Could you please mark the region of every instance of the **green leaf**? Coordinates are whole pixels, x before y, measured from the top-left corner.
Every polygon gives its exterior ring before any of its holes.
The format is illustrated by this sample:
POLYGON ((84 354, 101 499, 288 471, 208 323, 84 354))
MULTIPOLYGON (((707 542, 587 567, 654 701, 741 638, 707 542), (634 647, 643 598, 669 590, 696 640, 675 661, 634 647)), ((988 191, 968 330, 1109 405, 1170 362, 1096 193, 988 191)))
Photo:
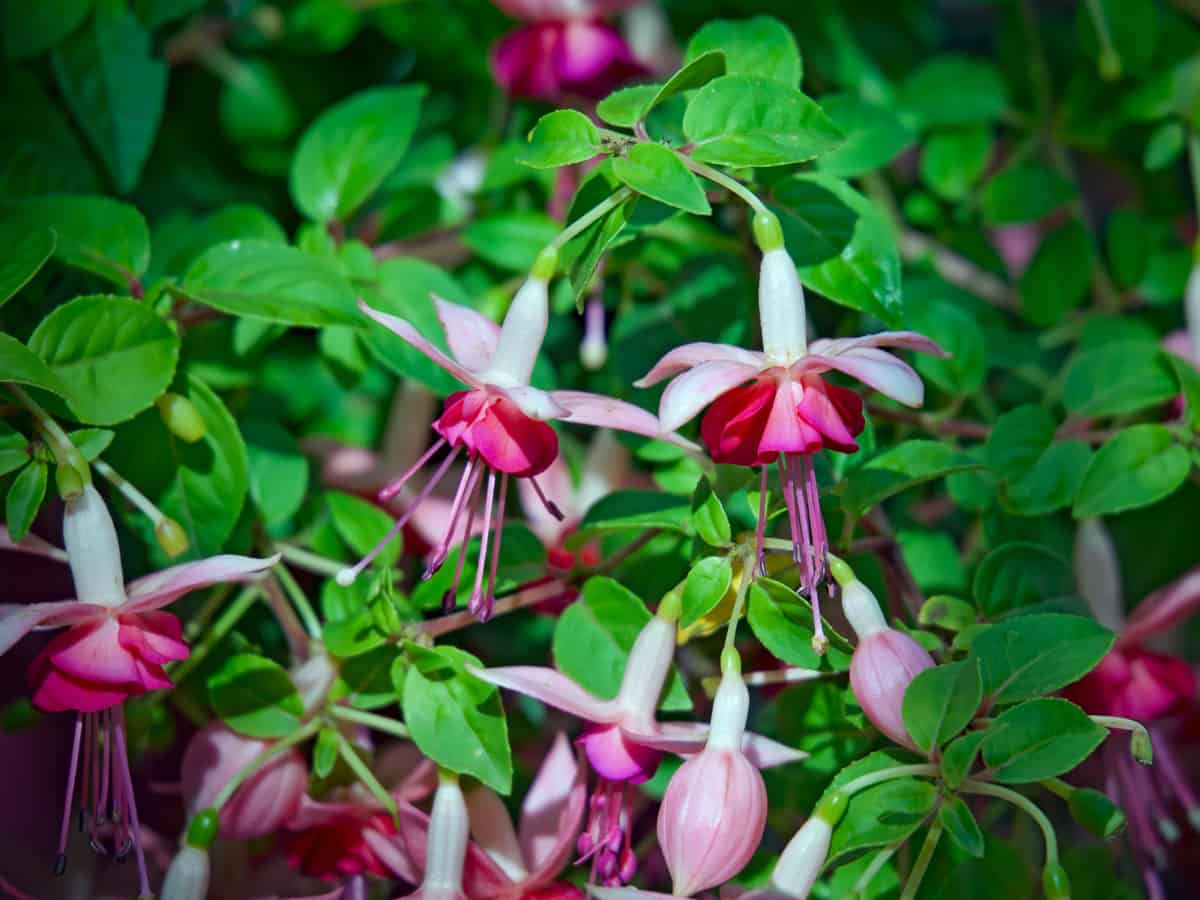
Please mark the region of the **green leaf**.
POLYGON ((105 4, 98 10, 90 23, 59 45, 51 57, 58 85, 77 121, 110 172, 119 191, 126 194, 135 188, 158 130, 163 111, 167 84, 167 65, 152 56, 151 35, 122 4, 105 4))
POLYGON ((942 756, 941 769, 943 780, 951 790, 957 789, 967 777, 974 764, 985 735, 985 731, 971 731, 951 742, 945 749, 942 756))
MULTIPOLYGON (((555 627, 552 648, 556 667, 590 693, 603 699, 611 699, 617 695, 630 651, 638 635, 651 618, 643 602, 626 588, 610 578, 597 576, 585 582, 580 598, 565 610, 555 627)), ((667 681, 659 706, 663 711, 686 711, 691 709, 691 702, 680 676, 673 670, 667 681)))
POLYGON ((1039 459, 1032 469, 1004 486, 1002 499, 1005 509, 1018 515, 1029 516, 1041 516, 1069 506, 1074 502, 1093 454, 1091 446, 1081 440, 1056 442, 1039 459))
MULTIPOLYGON (((583 299, 592 288, 597 267, 607 251, 629 237, 634 230, 631 222, 639 206, 651 205, 670 214, 675 211, 651 201, 643 200, 635 193, 619 204, 581 234, 566 244, 560 256, 570 280, 578 310, 583 311, 583 299)), ((568 223, 573 222, 590 208, 604 200, 620 187, 620 182, 612 173, 612 162, 606 160, 595 169, 576 194, 568 214, 568 223)))
POLYGON ((425 88, 419 84, 399 87, 380 87, 361 92, 327 109, 306 131, 298 144, 291 168, 290 187, 293 199, 300 211, 318 223, 345 219, 358 209, 399 164, 415 131, 425 88))
POLYGON ((644 491, 616 491, 602 498, 590 507, 581 521, 577 531, 568 541, 568 547, 577 547, 587 542, 600 533, 631 530, 642 531, 654 528, 686 533, 690 522, 690 507, 686 499, 667 494, 644 491))
POLYGON ((970 456, 945 444, 930 440, 911 440, 902 443, 868 461, 861 467, 851 472, 845 481, 844 503, 853 516, 858 517, 883 500, 900 492, 951 473, 980 468, 980 464, 970 456))
POLYGON ((995 616, 1004 612, 1061 598, 1071 593, 1074 581, 1069 563, 1043 545, 1026 542, 1014 542, 1001 545, 990 552, 979 566, 973 585, 973 593, 977 606, 987 616, 995 616))
POLYGON ((658 95, 663 86, 656 84, 646 84, 617 89, 599 102, 596 109, 597 114, 604 122, 621 127, 630 128, 644 117, 651 103, 658 95))
POLYGON ((253 420, 245 423, 242 428, 246 444, 250 495, 268 527, 286 521, 300 508, 307 490, 309 472, 308 461, 291 433, 274 421, 253 420))
POLYGON ((882 846, 902 841, 916 831, 934 809, 938 796, 937 789, 929 783, 910 778, 900 778, 867 788, 853 795, 842 818, 834 829, 827 865, 833 865, 849 856, 873 847, 882 846))
POLYGON ((1055 691, 1078 680, 1090 671, 1112 647, 1114 635, 1092 620, 1078 616, 1052 613, 1019 616, 994 625, 976 635, 971 645, 970 655, 979 659, 985 696, 998 705, 1010 704, 1055 691))
POLYGON ((909 113, 925 128, 976 124, 996 120, 1008 107, 1008 93, 1000 74, 991 63, 961 55, 950 54, 932 58, 913 71, 900 86, 897 99, 900 106, 909 113))
POLYGON ((977 620, 975 607, 960 598, 943 594, 938 594, 928 598, 919 611, 917 621, 922 627, 934 627, 956 632, 974 624, 977 620))
POLYGON ((732 565, 727 557, 708 557, 695 564, 687 575, 682 596, 682 612, 679 623, 681 628, 687 628, 715 608, 729 589, 733 578, 732 565))
POLYGON ((1158 171, 1171 165, 1179 159, 1184 149, 1187 138, 1184 127, 1178 121, 1167 121, 1154 130, 1147 141, 1143 157, 1143 166, 1148 171, 1158 171))
POLYGON ((973 315, 953 300, 933 294, 909 296, 904 308, 904 323, 907 328, 918 331, 936 341, 949 355, 944 359, 925 354, 917 354, 912 361, 920 375, 947 392, 958 395, 972 394, 979 390, 987 373, 987 343, 983 330, 973 315))
POLYGON ((716 547, 725 547, 730 544, 732 533, 728 517, 719 497, 713 492, 711 484, 707 478, 702 478, 698 483, 691 502, 691 521, 696 532, 706 544, 716 547))
POLYGON ((1175 442, 1169 429, 1163 425, 1145 424, 1127 428, 1105 443, 1092 457, 1079 488, 1073 511, 1076 518, 1108 515, 1152 504, 1170 495, 1186 480, 1191 464, 1187 448, 1175 442))
POLYGON ((135 7, 139 18, 145 23, 147 27, 153 29, 201 9, 205 5, 205 0, 135 0, 135 7))
POLYGON ((971 127, 937 133, 927 141, 921 155, 920 172, 922 179, 936 193, 950 201, 963 199, 986 169, 992 153, 993 143, 991 131, 986 127, 971 127))
POLYGON ((1070 201, 1075 195, 1075 189, 1071 183, 1056 171, 1037 163, 1023 163, 1002 170, 985 184, 981 198, 981 205, 984 218, 989 224, 998 225, 1026 222, 1038 219, 1070 201))
POLYGON ((1151 66, 1162 31, 1162 19, 1158 6, 1143 0, 1096 0, 1096 7, 1079 8, 1077 12, 1075 33, 1078 51, 1088 58, 1098 60, 1102 56, 1105 40, 1110 41, 1120 63, 1118 74, 1127 75, 1143 73, 1151 66), (1107 35, 1103 41, 1097 33, 1096 14, 1103 16, 1107 35))
POLYGON ((771 207, 779 218, 790 254, 798 266, 816 265, 836 257, 847 247, 854 235, 859 215, 831 190, 801 177, 789 177, 778 182, 773 186, 771 207))
POLYGON ((699 215, 711 215, 711 207, 698 180, 673 150, 655 143, 639 143, 630 148, 625 155, 613 158, 613 174, 622 182, 635 191, 669 205, 699 215))
POLYGON ((757 16, 747 19, 709 21, 693 35, 686 48, 685 59, 689 64, 718 51, 725 56, 725 70, 730 74, 753 76, 774 79, 793 87, 799 86, 803 73, 801 55, 791 31, 780 20, 767 16, 757 16))
POLYGON ((1027 404, 1008 411, 997 420, 985 444, 986 459, 988 464, 1000 477, 1008 479, 1016 478, 1030 470, 1053 441, 1056 428, 1055 420, 1047 410, 1040 406, 1027 404))
POLYGON ((558 234, 561 228, 555 220, 541 212, 526 211, 494 214, 471 222, 462 230, 462 239, 473 252, 490 263, 504 269, 522 273, 530 270, 539 254, 558 234))
POLYGON ((1184 416, 1191 427, 1194 431, 1200 429, 1200 373, 1191 361, 1169 352, 1166 356, 1171 365, 1179 386, 1179 390, 1184 399, 1184 416))
POLYGON ((841 178, 857 177, 886 165, 915 140, 915 134, 891 109, 870 103, 852 94, 822 95, 822 108, 845 137, 843 143, 820 157, 817 164, 820 170, 841 178))
POLYGON ((939 811, 939 821, 947 835, 960 850, 972 857, 983 858, 985 848, 983 835, 974 816, 965 802, 961 797, 953 797, 944 802, 939 811))
POLYGON ((1140 341, 1109 342, 1089 350, 1081 349, 1071 360, 1064 374, 1063 402, 1069 412, 1082 417, 1116 415, 1135 411, 1166 402, 1174 396, 1177 389, 1169 362, 1156 345, 1140 341))
POLYGON ((726 56, 721 50, 714 50, 688 58, 686 64, 669 79, 651 98, 639 114, 639 119, 645 119, 651 110, 672 97, 687 91, 699 88, 716 78, 727 73, 726 56))
POLYGON ((31 460, 30 444, 27 439, 7 425, 0 423, 0 476, 5 475, 19 468, 31 460))
POLYGON ((99 179, 89 156, 73 129, 36 79, 29 72, 11 68, 4 74, 4 86, 0 93, 0 197, 13 198, 63 191, 95 192, 101 189, 99 179))
POLYGON ((90 272, 125 289, 146 272, 150 257, 150 234, 144 218, 135 207, 101 196, 65 195, 47 195, 26 200, 9 209, 13 220, 28 230, 52 230, 57 238, 53 256, 64 264, 90 272))
POLYGON ((88 461, 94 461, 110 446, 115 436, 115 432, 107 429, 93 428, 86 428, 70 432, 68 435, 74 445, 88 461))
MULTIPOLYGON (((199 558, 219 553, 240 517, 248 488, 248 466, 246 448, 235 421, 218 396, 194 374, 187 375, 185 385, 174 388, 188 399, 205 424, 205 438, 195 443, 184 443, 167 430, 157 409, 150 408, 120 428, 106 458, 119 472, 136 474, 137 486, 166 514, 179 521, 190 539, 188 558, 199 558)), ((143 516, 137 513, 136 523, 149 530, 143 516)))
POLYGON ((511 790, 512 762, 506 721, 497 688, 471 675, 466 667, 482 665, 478 659, 454 647, 423 648, 411 643, 404 647, 410 663, 404 682, 403 705, 405 719, 413 740, 421 752, 445 768, 475 777, 502 795, 511 790))
POLYGON ((983 760, 995 780, 1001 783, 1014 784, 1035 782, 1071 771, 1092 753, 1107 737, 1107 730, 1094 722, 1075 704, 1060 698, 1041 698, 1028 701, 1001 714, 988 728, 982 744, 983 760))
POLYGON ((829 666, 838 670, 848 669, 853 647, 826 622, 823 627, 831 645, 824 657, 813 650, 812 641, 814 635, 811 605, 790 588, 772 579, 760 577, 755 579, 748 592, 748 610, 747 619, 756 637, 775 657, 791 665, 815 669, 829 666))
MULTIPOLYGON (((330 512, 334 527, 340 538, 359 556, 364 556, 393 528, 394 520, 391 516, 378 507, 350 494, 330 491, 325 495, 326 505, 330 512)), ((391 567, 399 557, 403 542, 398 535, 376 558, 374 565, 381 568, 391 567)))
POLYGON ((242 59, 224 81, 219 101, 219 113, 222 126, 229 139, 237 143, 284 140, 291 135, 299 123, 299 112, 277 67, 268 61, 257 59, 242 59))
POLYGON ((339 734, 336 729, 329 727, 322 727, 318 733, 313 752, 313 772, 319 778, 324 779, 331 773, 338 757, 339 734))
POLYGON ((4 4, 3 29, 5 53, 10 60, 31 58, 53 48, 83 22, 92 7, 92 0, 37 0, 33 2, 10 1, 4 4))
POLYGON ((922 671, 910 683, 904 694, 902 710, 905 727, 917 747, 928 754, 959 734, 974 717, 982 699, 982 685, 977 659, 969 659, 941 665, 922 671))
POLYGON ((54 252, 56 242, 55 233, 49 228, 36 226, 31 228, 19 220, 7 219, 0 223, 0 245, 6 249, 0 261, 0 307, 32 279, 54 252))
POLYGON ((588 117, 576 110, 557 110, 541 117, 529 136, 529 143, 517 161, 536 169, 553 168, 585 161, 602 152, 599 131, 588 117))
POLYGON ((21 540, 28 532, 45 496, 48 476, 48 464, 35 460, 23 468, 10 485, 6 498, 5 519, 10 537, 15 541, 21 540))
POLYGON ((262 240, 236 240, 211 248, 194 261, 185 274, 181 289, 191 299, 230 314, 290 325, 315 326, 342 324, 361 324, 362 317, 356 306, 354 289, 332 263, 309 255, 297 249, 262 240))
POLYGON ((49 368, 34 352, 12 336, 0 332, 0 382, 9 382, 31 385, 64 396, 68 390, 56 373, 49 368))
POLYGON ((280 738, 289 736, 300 727, 304 710, 301 697, 284 668, 270 659, 252 654, 236 654, 225 660, 217 671, 209 677, 207 684, 210 701, 217 716, 236 732, 255 738, 280 738))
POLYGON ((373 709, 394 704, 398 701, 397 691, 392 678, 393 665, 403 656, 402 651, 393 644, 385 644, 342 661, 338 668, 338 674, 331 691, 331 700, 348 699, 351 706, 358 709, 373 709))
POLYGON ((1045 236, 1027 270, 1022 274, 1019 285, 1022 311, 1026 319, 1035 325, 1045 327, 1057 324, 1084 302, 1090 290, 1093 252, 1091 239, 1085 226, 1074 220, 1045 236))
POLYGON ((695 145, 692 156, 699 161, 736 166, 773 166, 808 161, 837 146, 843 136, 816 103, 795 88, 775 80, 741 75, 727 75, 714 80, 698 91, 689 104, 683 120, 684 135, 695 145))
POLYGON ((30 338, 30 349, 42 357, 65 387, 64 397, 71 411, 82 422, 93 425, 112 425, 129 419, 151 405, 173 380, 180 347, 179 336, 148 306, 126 298, 102 295, 78 298, 53 310, 39 325, 30 338))
POLYGON ((858 217, 851 240, 843 247, 838 255, 818 264, 798 267, 804 287, 817 291, 838 304, 875 315, 891 325, 899 324, 903 317, 900 258, 894 235, 886 219, 872 203, 842 180, 823 173, 813 173, 796 177, 830 191, 858 217))

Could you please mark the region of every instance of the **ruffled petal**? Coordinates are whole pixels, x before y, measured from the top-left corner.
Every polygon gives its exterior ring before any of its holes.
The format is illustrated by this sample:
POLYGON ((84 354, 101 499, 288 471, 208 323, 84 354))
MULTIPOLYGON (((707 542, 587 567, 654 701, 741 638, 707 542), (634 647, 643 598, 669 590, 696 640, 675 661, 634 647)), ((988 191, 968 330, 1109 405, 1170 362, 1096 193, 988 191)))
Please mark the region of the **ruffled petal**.
POLYGON ((480 849, 515 882, 523 881, 528 874, 512 820, 504 803, 495 792, 483 785, 478 785, 467 793, 465 797, 469 820, 471 838, 480 849))
POLYGON ((407 320, 375 309, 360 301, 359 305, 364 313, 400 337, 436 364, 464 383, 475 388, 482 388, 482 383, 474 373, 443 352, 429 341, 407 320))
POLYGON ((862 347, 832 356, 810 354, 795 365, 794 370, 814 372, 835 369, 853 377, 883 394, 910 407, 920 407, 924 398, 924 387, 919 375, 906 363, 884 351, 869 347, 862 347))
POLYGON ((55 627, 79 623, 106 615, 105 607, 72 600, 59 602, 20 605, 16 604, 0 605, 0 654, 5 653, 28 632, 40 627, 55 627))
POLYGON ((501 328, 494 322, 472 308, 448 301, 434 294, 432 298, 438 318, 443 328, 448 346, 455 360, 468 369, 482 373, 489 367, 496 348, 501 328))
POLYGON ((666 353, 644 377, 633 383, 637 387, 649 387, 665 379, 705 363, 716 362, 736 363, 758 369, 763 368, 763 356, 761 352, 751 351, 732 345, 709 342, 694 342, 676 347, 666 353))
POLYGON ((1133 644, 1151 636, 1168 630, 1193 615, 1200 607, 1200 567, 1187 573, 1175 581, 1147 596, 1138 606, 1130 616, 1125 627, 1118 637, 1118 644, 1133 644))
POLYGON ((473 667, 467 667, 471 673, 482 680, 501 688, 517 691, 583 720, 599 723, 614 723, 620 716, 620 712, 612 702, 594 697, 569 678, 553 669, 533 666, 511 666, 484 669, 473 667))
POLYGON ((526 881, 527 886, 545 883, 553 879, 566 864, 571 855, 582 824, 586 806, 586 773, 566 736, 560 733, 556 737, 523 801, 518 836, 523 858, 530 873, 526 881))
POLYGON ((278 555, 267 558, 256 558, 230 554, 225 554, 168 568, 135 580, 127 585, 128 601, 118 609, 121 614, 137 613, 164 607, 190 591, 214 584, 248 580, 270 568, 279 561, 278 555))
POLYGON ((674 433, 674 428, 664 428, 653 414, 632 404, 605 396, 579 391, 560 390, 552 392, 552 398, 569 411, 568 423, 620 430, 662 440, 690 450, 699 450, 696 444, 674 433))
POLYGON ((116 618, 106 617, 100 620, 74 626, 54 637, 46 647, 47 658, 53 667, 72 677, 113 685, 140 684, 142 680, 134 654, 122 646, 119 638, 120 626, 116 618))
POLYGON ((170 613, 162 611, 149 611, 141 614, 120 617, 119 639, 122 646, 148 663, 159 665, 188 658, 190 650, 182 635, 182 627, 177 617, 170 613))

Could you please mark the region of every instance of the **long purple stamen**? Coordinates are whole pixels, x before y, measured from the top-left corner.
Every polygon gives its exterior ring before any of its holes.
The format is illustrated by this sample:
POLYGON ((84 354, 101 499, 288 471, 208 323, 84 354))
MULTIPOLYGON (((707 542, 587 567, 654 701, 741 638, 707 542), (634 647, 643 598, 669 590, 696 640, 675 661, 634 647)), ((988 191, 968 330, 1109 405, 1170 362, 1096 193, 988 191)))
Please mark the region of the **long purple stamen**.
POLYGON ((119 755, 116 761, 119 768, 119 776, 123 783, 125 804, 128 808, 130 825, 132 830, 133 847, 139 872, 139 886, 141 897, 152 897, 146 866, 140 832, 140 828, 127 754, 127 748, 125 738, 123 708, 118 706, 116 710, 116 722, 113 729, 116 740, 115 752, 119 755))
POLYGON ((496 474, 494 470, 489 470, 485 502, 485 506, 480 548, 473 588, 469 602, 468 609, 482 621, 486 621, 491 612, 482 593, 482 581, 485 571, 494 496, 495 492, 496 474))
POLYGON ((55 874, 61 874, 65 871, 67 838, 71 811, 75 790, 75 785, 83 733, 83 713, 77 713, 74 726, 72 748, 65 794, 59 840, 55 864, 55 874))
POLYGON ((532 485, 539 499, 550 514, 559 521, 563 521, 564 515, 558 507, 551 501, 547 498, 540 486, 537 482, 535 477, 529 475, 528 480, 532 485))
POLYGON ((426 580, 445 562, 468 492, 468 488, 472 485, 475 469, 478 464, 478 457, 471 455, 461 477, 451 507, 448 526, 443 541, 434 555, 430 558, 423 576, 426 580))
POLYGON ((446 438, 439 438, 418 460, 395 481, 390 483, 378 492, 377 497, 380 502, 385 502, 393 498, 413 475, 422 468, 425 464, 446 442, 446 438))
POLYGON ((763 548, 765 533, 767 505, 767 466, 763 464, 760 468, 761 477, 760 482, 760 494, 757 525, 755 539, 755 558, 754 567, 761 574, 765 574, 765 562, 763 548))
MULTIPOLYGON (((484 607, 485 616, 481 616, 481 620, 485 620, 490 617, 494 608, 495 598, 495 586, 502 543, 504 514, 505 510, 508 481, 508 473, 503 473, 500 480, 500 488, 493 528, 495 533, 494 544, 491 556, 484 607)), ((482 557, 480 563, 482 568, 482 557)))
POLYGON ((466 504, 468 512, 463 533, 459 543, 459 554, 452 583, 443 600, 443 609, 447 613, 457 605, 457 591, 464 570, 468 547, 476 512, 476 497, 481 480, 483 465, 477 465, 474 470, 471 483, 468 488, 466 504))
POLYGON ((1156 766, 1162 773, 1171 790, 1178 798, 1194 828, 1200 828, 1198 821, 1200 817, 1200 804, 1175 755, 1175 750, 1158 729, 1152 735, 1156 766))

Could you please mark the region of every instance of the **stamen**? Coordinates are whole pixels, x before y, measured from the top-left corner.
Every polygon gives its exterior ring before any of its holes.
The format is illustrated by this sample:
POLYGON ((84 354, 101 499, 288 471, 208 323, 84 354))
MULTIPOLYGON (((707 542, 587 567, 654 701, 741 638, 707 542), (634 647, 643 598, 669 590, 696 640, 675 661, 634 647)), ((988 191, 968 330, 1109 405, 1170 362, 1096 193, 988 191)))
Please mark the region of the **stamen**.
POLYGON ((529 475, 528 479, 534 488, 536 494, 546 509, 553 517, 559 521, 563 521, 565 517, 557 505, 548 499, 541 488, 538 484, 535 477, 529 475))
POLYGON ((493 527, 495 533, 494 546, 492 550, 484 607, 486 614, 481 620, 486 621, 491 615, 494 609, 495 597, 495 586, 502 544, 503 526, 509 473, 502 473, 500 481, 500 490, 493 527))
POLYGON ((824 581, 828 563, 828 538, 820 506, 820 494, 815 472, 815 466, 810 456, 804 456, 803 461, 805 476, 805 490, 811 528, 814 539, 815 562, 818 581, 824 581))
POLYGON ((95 812, 96 825, 102 825, 106 820, 105 810, 109 796, 109 785, 111 765, 111 733, 109 729, 109 722, 110 712, 106 710, 100 713, 100 723, 99 735, 102 745, 101 778, 100 793, 95 812))
POLYGON ((448 526, 442 542, 436 553, 431 557, 423 575, 423 579, 427 579, 442 566, 447 556, 452 539, 468 492, 468 488, 473 482, 474 469, 478 463, 478 457, 472 454, 469 458, 459 482, 451 507, 448 526))
POLYGON ((60 834, 55 864, 55 874, 60 875, 65 871, 67 838, 71 809, 74 797, 77 772, 83 732, 83 714, 77 712, 74 728, 72 747, 60 830, 60 834))
POLYGON ((792 537, 792 552, 793 558, 797 565, 802 565, 799 536, 801 531, 798 519, 794 493, 785 455, 781 454, 777 459, 777 463, 792 537))
POLYGON ((827 551, 823 520, 821 516, 814 469, 810 457, 804 456, 801 463, 804 471, 804 486, 797 485, 797 490, 803 492, 805 507, 803 520, 807 525, 805 532, 806 542, 811 534, 814 541, 807 554, 810 589, 810 601, 813 610, 814 636, 812 641, 813 647, 818 653, 823 653, 828 641, 824 633, 820 607, 819 593, 820 583, 824 575, 827 551))
POLYGON ((129 811, 129 821, 132 833, 133 848, 138 866, 140 897, 152 897, 141 839, 140 828, 127 754, 127 749, 124 732, 124 723, 123 708, 119 706, 116 709, 116 722, 114 728, 116 743, 115 751, 118 755, 116 763, 119 768, 118 774, 123 784, 124 799, 129 811))
POLYGON ((1178 798, 1188 817, 1193 829, 1200 830, 1200 804, 1187 778, 1183 773, 1170 742, 1164 738, 1158 729, 1151 733, 1155 750, 1155 763, 1173 794, 1178 798))
POLYGON ((491 612, 481 592, 482 580, 485 571, 492 514, 496 478, 496 474, 494 470, 489 469, 480 550, 472 593, 467 608, 481 621, 486 621, 491 612))
POLYGON ((455 448, 454 452, 447 456, 421 491, 409 504, 407 508, 380 542, 362 559, 352 567, 343 569, 334 577, 338 584, 344 586, 352 584, 361 573, 391 542, 405 526, 421 504, 435 488, 457 456, 461 448, 455 448))
POLYGON ((476 513, 476 503, 478 490, 482 480, 483 465, 477 465, 472 476, 472 482, 468 490, 468 498, 466 502, 468 513, 464 526, 464 530, 459 542, 459 556, 456 564, 454 576, 451 585, 443 599, 443 612, 449 612, 457 606, 457 591, 464 570, 470 538, 476 513))
POLYGON ((441 437, 423 454, 396 481, 390 483, 378 492, 377 499, 381 502, 389 501, 398 494, 405 484, 446 442, 446 438, 441 437))
POLYGON ((94 724, 95 716, 92 712, 84 715, 84 730, 82 756, 83 760, 83 768, 80 792, 80 805, 78 827, 81 833, 87 830, 89 826, 89 803, 95 800, 91 793, 93 780, 92 775, 94 751, 94 724))
POLYGON ((755 560, 754 565, 759 574, 766 575, 763 545, 765 533, 767 505, 767 466, 763 464, 760 468, 760 495, 757 525, 755 539, 755 560))

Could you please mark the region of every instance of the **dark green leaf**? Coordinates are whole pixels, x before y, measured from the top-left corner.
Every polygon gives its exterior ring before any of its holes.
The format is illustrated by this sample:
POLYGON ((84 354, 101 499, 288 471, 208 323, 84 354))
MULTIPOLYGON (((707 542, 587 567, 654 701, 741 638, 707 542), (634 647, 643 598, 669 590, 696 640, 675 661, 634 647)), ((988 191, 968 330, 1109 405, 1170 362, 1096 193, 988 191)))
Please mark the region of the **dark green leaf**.
POLYGON ((400 699, 392 678, 393 665, 403 656, 402 651, 393 644, 385 644, 343 660, 338 669, 338 675, 331 691, 331 699, 336 700, 348 699, 352 707, 367 710, 395 704, 400 699))
POLYGON ((100 190, 99 179, 90 158, 73 129, 33 76, 19 69, 10 69, 4 76, 3 87, 0 91, 0 197, 13 198, 65 191, 88 193, 100 190))
POLYGON ((698 536, 710 546, 719 547, 729 546, 732 536, 730 523, 720 498, 713 492, 711 484, 707 478, 701 478, 692 497, 692 524, 698 536))
POLYGON ((515 272, 526 272, 530 270, 538 255, 559 232, 560 226, 555 220, 540 212, 497 213, 471 222, 462 230, 463 241, 479 256, 498 267, 515 272))
POLYGON ((1073 577, 1068 563, 1043 545, 1026 542, 1014 542, 1001 545, 990 552, 981 563, 974 580, 973 593, 977 606, 986 616, 994 616, 1007 611, 1060 598, 1069 594, 1073 585, 1073 577))
POLYGON ((911 681, 905 692, 902 711, 906 729, 918 748, 928 753, 952 739, 968 725, 978 710, 982 697, 982 689, 978 662, 975 658, 941 665, 921 672, 911 681))
POLYGON ((944 55, 930 59, 910 74, 899 89, 898 100, 901 107, 914 116, 922 127, 951 126, 988 122, 999 118, 1008 107, 1008 93, 1000 74, 991 63, 961 55, 944 55))
POLYGON ((1003 490, 1003 503, 1006 509, 1018 515, 1040 516, 1071 505, 1075 499, 1092 456, 1091 446, 1081 440, 1056 442, 1038 460, 1032 469, 1006 485, 1003 490))
POLYGON ((915 136, 912 130, 889 108, 872 104, 852 94, 822 95, 822 108, 846 138, 842 144, 821 156, 817 168, 832 175, 844 178, 856 177, 884 166, 913 142, 915 136))
POLYGON ((1069 411, 1081 417, 1115 415, 1134 411, 1165 402, 1174 396, 1177 389, 1170 365, 1165 356, 1155 345, 1138 341, 1108 343, 1090 350, 1080 350, 1069 363, 1064 376, 1063 403, 1069 411))
MULTIPOLYGON (((393 518, 377 506, 352 495, 339 492, 328 492, 325 498, 336 532, 357 556, 365 556, 391 529, 394 523, 393 518)), ((384 568, 394 565, 400 554, 402 543, 399 535, 375 559, 375 565, 384 568)))
POLYGON ((974 816, 961 797, 953 797, 943 803, 939 811, 939 820, 946 834, 960 850, 972 857, 982 858, 984 854, 984 837, 974 816))
POLYGON ((36 226, 31 228, 17 219, 7 219, 0 224, 0 245, 6 249, 0 261, 0 307, 9 300, 38 272, 54 252, 56 241, 55 234, 50 228, 36 226))
POLYGON ((66 394, 67 388, 55 372, 50 369, 35 353, 19 341, 8 334, 0 333, 0 382, 10 382, 35 386, 62 396, 66 394))
POLYGON ((985 731, 972 731, 954 740, 946 747, 942 757, 941 768, 942 776, 947 786, 953 790, 958 788, 969 774, 974 764, 985 735, 985 731))
POLYGON ((54 256, 64 264, 90 272, 123 288, 128 288, 146 272, 150 257, 150 236, 145 220, 136 208, 105 197, 74 195, 49 195, 25 200, 10 210, 12 220, 29 230, 52 230, 56 237, 54 256))
POLYGON ((0 423, 0 475, 5 475, 25 465, 31 458, 29 441, 22 435, 7 425, 0 423))
POLYGON ((1023 163, 1003 170, 986 183, 982 195, 982 209, 985 220, 994 225, 1027 222, 1037 219, 1065 204, 1075 196, 1075 190, 1071 183, 1054 170, 1036 163, 1023 163))
POLYGON ((1168 428, 1161 425, 1146 424, 1134 426, 1124 430, 1105 443, 1093 456, 1080 484, 1073 511, 1077 518, 1107 515, 1151 504, 1171 494, 1186 480, 1191 464, 1187 448, 1175 442, 1168 428))
POLYGON ((35 460, 23 468, 10 485, 6 499, 5 520, 11 540, 20 541, 28 532, 45 496, 48 477, 48 464, 35 460))
POLYGON ((1092 669, 1111 648, 1114 638, 1113 634, 1089 618, 1064 614, 1036 614, 1016 617, 994 625, 976 635, 971 645, 971 656, 979 658, 985 696, 998 705, 1010 704, 1052 692, 1076 681, 1092 669))
POLYGON ((756 637, 775 657, 791 665, 807 668, 823 668, 826 662, 836 670, 848 669, 852 646, 827 622, 823 623, 825 634, 831 644, 825 656, 817 654, 811 645, 814 635, 811 605, 790 588, 772 579, 759 577, 755 579, 748 592, 748 621, 756 637))
POLYGON ((298 510, 306 494, 308 483, 308 461, 293 436, 276 422, 260 420, 246 422, 243 429, 247 449, 250 494, 267 526, 286 521, 298 510))
POLYGON ((949 200, 959 200, 964 198, 986 169, 991 156, 993 143, 990 129, 985 127, 973 127, 941 132, 930 137, 922 152, 920 164, 921 177, 935 193, 949 200))
POLYGON ((683 533, 688 530, 690 519, 690 508, 686 499, 666 494, 640 491, 617 491, 602 498, 589 508, 576 532, 568 542, 569 547, 581 546, 600 532, 633 530, 642 531, 652 528, 666 529, 683 533))
POLYGON ((12 0, 4 4, 3 28, 5 52, 9 59, 23 59, 36 56, 56 45, 82 23, 92 7, 92 0, 36 0, 29 2, 12 0))
POLYGON ((858 214, 832 191, 802 177, 791 177, 776 183, 773 188, 771 207, 779 217, 789 251, 798 266, 816 265, 837 257, 847 246, 854 236, 858 214))
POLYGON ((1056 426, 1054 419, 1048 411, 1039 405, 1027 404, 1004 413, 995 423, 985 445, 987 463, 1002 478, 1010 479, 1018 477, 1031 469, 1053 440, 1056 426))
POLYGON ((848 476, 845 482, 844 502, 853 515, 860 516, 881 501, 900 492, 948 474, 981 467, 973 458, 945 444, 929 440, 909 440, 875 457, 848 476))
POLYGON ((982 745, 983 761, 997 782, 1012 784, 1035 782, 1071 771, 1097 748, 1107 736, 1107 730, 1094 722, 1077 706, 1062 698, 1041 698, 1028 701, 1003 713, 988 727, 982 745))

